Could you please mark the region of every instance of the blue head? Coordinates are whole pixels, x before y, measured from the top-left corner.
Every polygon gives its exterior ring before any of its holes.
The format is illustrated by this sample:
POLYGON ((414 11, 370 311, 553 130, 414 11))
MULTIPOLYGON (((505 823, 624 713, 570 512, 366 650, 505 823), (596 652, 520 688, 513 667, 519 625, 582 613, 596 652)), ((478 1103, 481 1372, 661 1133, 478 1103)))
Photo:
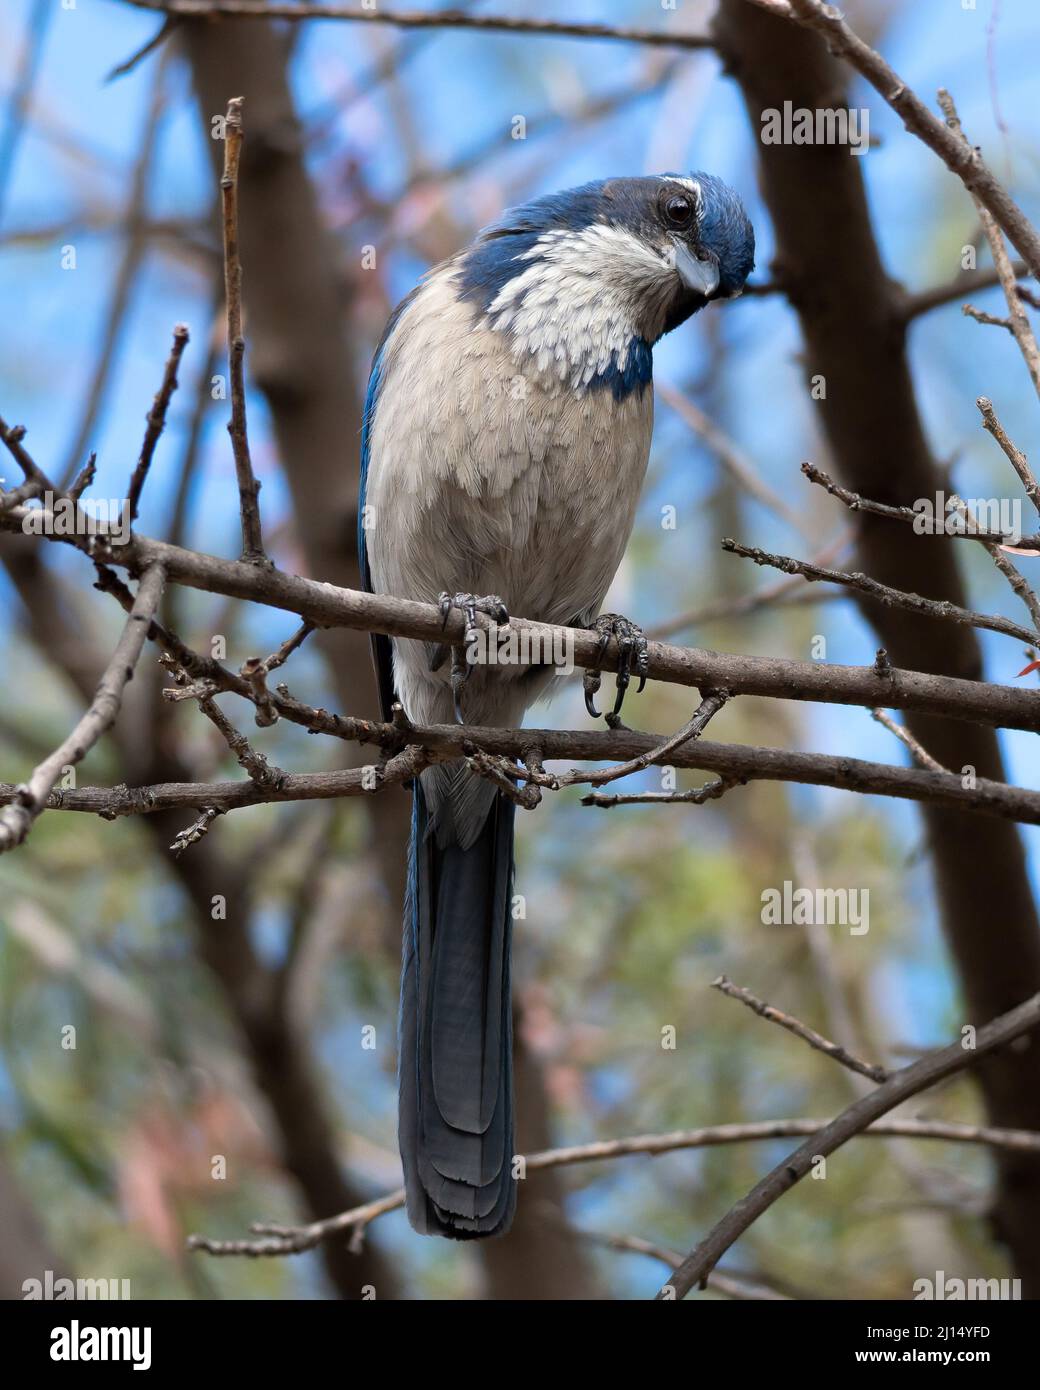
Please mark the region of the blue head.
POLYGON ((510 334, 516 351, 535 353, 541 364, 578 387, 608 382, 617 389, 619 367, 648 378, 649 370, 632 366, 655 341, 711 301, 739 295, 754 264, 754 232, 739 197, 717 177, 699 174, 607 179, 545 196, 510 212, 480 233, 474 244, 457 259, 460 293, 477 307, 491 327, 510 334))

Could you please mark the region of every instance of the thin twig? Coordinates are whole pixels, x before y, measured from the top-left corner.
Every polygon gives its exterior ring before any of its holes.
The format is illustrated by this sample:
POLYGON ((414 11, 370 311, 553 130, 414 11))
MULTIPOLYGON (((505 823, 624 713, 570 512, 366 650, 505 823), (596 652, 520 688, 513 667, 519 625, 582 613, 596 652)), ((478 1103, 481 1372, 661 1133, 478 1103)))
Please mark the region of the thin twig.
POLYGON ((169 848, 175 857, 179 857, 191 846, 203 838, 208 832, 214 820, 224 812, 220 809, 212 807, 207 807, 200 814, 197 819, 184 829, 178 832, 169 848))
POLYGON ((115 650, 102 676, 90 707, 59 747, 34 769, 27 783, 18 786, 5 809, 0 814, 0 853, 14 848, 25 840, 35 820, 44 809, 55 783, 66 768, 80 762, 114 722, 119 710, 125 688, 132 676, 145 641, 149 624, 158 606, 163 586, 162 567, 156 566, 147 570, 141 579, 134 605, 115 650))
POLYGON ((987 397, 981 396, 975 402, 982 416, 983 426, 997 442, 1014 469, 1034 507, 1040 512, 1040 485, 1028 464, 1026 457, 1009 438, 998 418, 992 403, 987 397))
POLYGON ((693 629, 722 621, 728 622, 759 613, 763 610, 790 609, 847 601, 849 596, 838 590, 809 590, 800 584, 797 575, 764 586, 750 593, 736 594, 714 600, 645 629, 645 635, 655 640, 664 640, 688 629, 693 629))
POLYGON ((571 772, 559 775, 556 780, 559 786, 583 784, 600 786, 644 770, 651 765, 660 763, 672 753, 698 739, 711 720, 723 707, 731 696, 727 690, 709 690, 703 697, 696 711, 681 729, 651 751, 637 755, 623 763, 589 773, 571 772))
MULTIPOLYGON (((900 317, 905 324, 924 314, 957 301, 963 301, 965 296, 1001 285, 1001 278, 996 267, 984 267, 962 273, 944 284, 916 292, 905 292, 900 303, 900 317)), ((1013 276, 1019 278, 1028 272, 1023 262, 1016 260, 1011 263, 1013 276)), ((1019 287, 1016 291, 1020 296, 1028 293, 1019 287)))
POLYGON ((255 722, 261 727, 270 727, 280 718, 276 703, 266 684, 266 678, 270 672, 282 666, 293 652, 298 649, 306 638, 315 629, 313 624, 305 622, 278 650, 265 658, 248 658, 240 668, 240 675, 249 683, 256 708, 255 722))
POLYGON ((865 1062, 859 1059, 842 1046, 826 1038, 807 1025, 762 1000, 747 989, 732 982, 722 974, 711 985, 727 996, 744 1004, 761 1017, 780 1026, 806 1042, 810 1047, 821 1052, 850 1070, 880 1084, 889 1079, 889 1072, 879 1065, 865 1062))
POLYGON ((150 38, 125 60, 113 67, 106 75, 104 81, 108 83, 131 72, 148 56, 162 45, 176 30, 179 21, 174 17, 168 17, 150 38))
POLYGON ((270 788, 276 790, 284 784, 287 774, 279 768, 271 766, 265 756, 253 749, 246 738, 232 724, 210 696, 198 699, 199 708, 216 727, 241 766, 255 784, 262 789, 270 788))
POLYGON ((1009 318, 995 315, 978 309, 970 303, 965 303, 962 307, 962 314, 983 325, 1001 327, 1012 333, 1012 324, 1009 318))
POLYGON ((910 752, 915 762, 922 768, 941 773, 947 773, 948 769, 931 756, 906 728, 900 725, 883 709, 876 707, 871 711, 872 717, 899 739, 910 752))
POLYGON ((239 493, 242 536, 242 561, 265 567, 269 562, 264 551, 258 501, 260 485, 254 475, 248 443, 244 375, 245 342, 242 331, 242 275, 238 235, 238 183, 243 134, 242 115, 243 97, 235 97, 228 102, 225 123, 224 167, 221 182, 226 305, 231 405, 231 417, 228 428, 233 450, 239 493))
POLYGON ((127 519, 130 524, 137 518, 141 494, 148 475, 157 442, 164 428, 168 409, 173 394, 177 387, 177 373, 181 358, 189 340, 189 331, 185 324, 177 324, 174 329, 172 346, 166 363, 160 388, 154 397, 152 406, 146 418, 147 426, 139 457, 129 483, 127 498, 127 519))
MULTIPOLYGON (((898 506, 874 501, 840 485, 826 473, 810 462, 802 462, 801 471, 810 482, 822 487, 852 511, 864 512, 918 527, 922 525, 923 513, 909 506, 898 506)), ((934 522, 925 533, 943 535, 956 539, 967 539, 984 544, 1008 545, 1027 548, 1040 547, 1040 534, 1018 535, 986 530, 970 518, 960 527, 943 526, 936 530, 934 522)))
MULTIPOLYGON (((559 1218, 559 1224, 568 1224, 568 1229, 584 1241, 614 1251, 639 1254, 657 1260, 672 1269, 678 1268, 684 1259, 681 1253, 640 1237, 623 1234, 603 1233, 565 1223, 559 1218)), ((713 1271, 708 1278, 708 1288, 715 1293, 741 1301, 789 1301, 791 1296, 773 1289, 756 1277, 713 1271)))
POLYGON ((728 552, 789 574, 800 574, 810 582, 823 581, 843 585, 887 606, 901 608, 925 616, 996 632, 1029 643, 1036 642, 1040 636, 1037 632, 998 615, 987 615, 963 608, 945 600, 933 600, 883 584, 860 572, 846 572, 819 566, 787 556, 771 554, 755 547, 748 547, 726 537, 721 546, 728 552))
MULTIPOLYGON (((1016 282, 1015 270, 1005 247, 1002 234, 993 215, 977 193, 972 193, 983 229, 990 247, 995 269, 1002 287, 1009 313, 1007 320, 987 320, 999 323, 1011 332, 1017 343, 1036 391, 1040 396, 1040 349, 1023 306, 1016 282)), ((940 89, 937 97, 946 119, 947 125, 956 138, 960 139, 967 150, 974 152, 962 129, 953 99, 948 91, 940 89)))
POLYGON ((704 805, 709 801, 719 799, 733 786, 745 784, 749 778, 724 775, 700 787, 683 791, 631 793, 591 793, 582 798, 581 805, 608 809, 621 805, 646 804, 681 804, 704 805))

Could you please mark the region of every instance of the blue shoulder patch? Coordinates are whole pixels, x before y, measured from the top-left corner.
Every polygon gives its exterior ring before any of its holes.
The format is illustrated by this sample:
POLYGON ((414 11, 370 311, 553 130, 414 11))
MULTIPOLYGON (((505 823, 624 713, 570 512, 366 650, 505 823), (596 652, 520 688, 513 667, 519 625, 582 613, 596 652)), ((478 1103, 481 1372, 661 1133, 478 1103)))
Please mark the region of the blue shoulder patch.
POLYGON ((460 260, 459 297, 475 303, 485 312, 508 281, 525 270, 528 264, 521 259, 545 233, 551 230, 579 231, 597 221, 603 214, 603 189, 607 180, 591 182, 576 189, 544 195, 527 204, 506 211, 499 220, 481 230, 472 246, 460 260))
POLYGON ((488 241, 480 240, 462 257, 458 282, 459 298, 477 305, 481 312, 486 312, 508 281, 525 270, 528 264, 520 258, 534 246, 541 232, 528 231, 497 235, 488 241))

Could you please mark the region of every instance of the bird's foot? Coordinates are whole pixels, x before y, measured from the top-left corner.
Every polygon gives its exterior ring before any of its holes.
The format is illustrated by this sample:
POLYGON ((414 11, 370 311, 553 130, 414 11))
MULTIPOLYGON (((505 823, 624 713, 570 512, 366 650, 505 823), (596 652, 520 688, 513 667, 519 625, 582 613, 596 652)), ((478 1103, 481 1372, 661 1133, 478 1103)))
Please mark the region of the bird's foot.
POLYGON ((463 640, 467 645, 473 640, 478 630, 476 623, 476 613, 480 612, 494 619, 497 624, 504 625, 509 623, 508 611, 502 599, 497 595, 478 596, 468 593, 457 593, 452 595, 447 592, 441 592, 438 602, 442 620, 442 628, 445 626, 452 610, 458 608, 464 615, 467 622, 463 640))
MULTIPOLYGON (((457 593, 452 595, 445 591, 440 594, 438 601, 444 627, 453 609, 459 609, 465 615, 466 623, 462 646, 452 646, 451 684, 455 719, 458 724, 464 723, 461 705, 462 691, 472 672, 472 665, 466 660, 465 649, 477 638, 479 631, 476 622, 476 612, 483 612, 501 626, 509 623, 508 609, 498 595, 478 596, 468 593, 457 593)), ((430 670, 438 669, 446 654, 443 644, 435 650, 430 670)))
MULTIPOLYGON (((616 695, 613 710, 605 716, 612 727, 619 714, 633 673, 639 677, 638 694, 645 688, 648 672, 647 642, 640 626, 617 614, 609 613, 600 616, 589 625, 589 630, 598 633, 600 637, 596 660, 601 661, 612 638, 618 642, 618 667, 616 677, 616 695)), ((598 667, 586 668, 583 674, 583 686, 587 711, 593 719, 601 716, 593 700, 600 688, 602 673, 598 667)))

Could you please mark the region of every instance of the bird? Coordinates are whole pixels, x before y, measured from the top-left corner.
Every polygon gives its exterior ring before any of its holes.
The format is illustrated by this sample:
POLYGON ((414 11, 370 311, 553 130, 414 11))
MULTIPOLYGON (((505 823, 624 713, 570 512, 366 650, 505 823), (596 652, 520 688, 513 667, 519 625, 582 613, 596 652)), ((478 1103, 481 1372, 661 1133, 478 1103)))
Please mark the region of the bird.
MULTIPOLYGON (((370 592, 441 605, 444 620, 455 607, 465 613, 467 641, 476 634, 478 611, 502 624, 511 613, 541 622, 596 629, 603 650, 615 639, 621 655, 615 716, 632 670, 646 680, 645 640, 636 624, 601 609, 628 542, 648 461, 653 421, 652 348, 657 341, 711 302, 737 297, 754 265, 754 231, 739 195, 714 174, 610 177, 546 195, 507 211, 457 254, 434 267, 393 311, 374 356, 363 413, 358 544, 363 586, 370 592)), ((409 1221, 417 1232, 463 1240, 503 1234, 514 1219, 519 1171, 514 1163, 510 958, 513 900, 515 798, 459 761, 429 765, 413 781, 398 1040, 398 1131, 409 1221)), ((469 664, 445 644, 375 635, 373 649, 383 719, 401 711, 414 726, 463 720, 481 726, 515 727, 556 679, 551 665, 469 664)), ((585 672, 586 705, 594 716, 598 672, 585 672)))

